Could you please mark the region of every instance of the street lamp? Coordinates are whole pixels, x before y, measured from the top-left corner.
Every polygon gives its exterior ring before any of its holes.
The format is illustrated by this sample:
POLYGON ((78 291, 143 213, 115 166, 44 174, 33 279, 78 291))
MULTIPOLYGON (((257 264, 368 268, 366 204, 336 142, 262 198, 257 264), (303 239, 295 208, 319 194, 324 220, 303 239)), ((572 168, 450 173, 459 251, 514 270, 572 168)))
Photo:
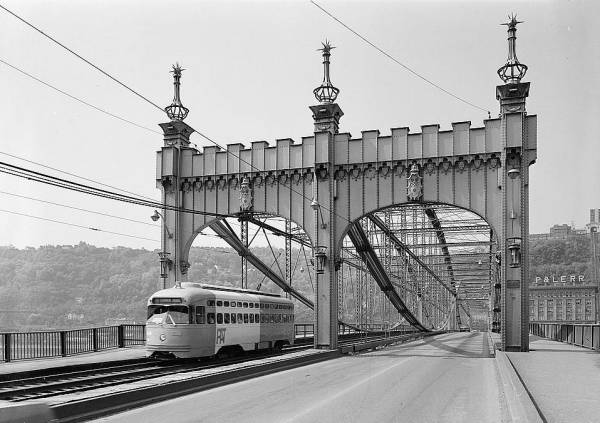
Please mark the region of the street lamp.
POLYGON ((169 257, 170 253, 162 251, 158 252, 160 263, 160 276, 163 280, 163 288, 165 287, 164 282, 165 280, 168 276, 168 272, 172 267, 172 261, 169 257))
POLYGON ((173 236, 171 232, 169 230, 167 226, 163 215, 156 210, 154 210, 154 214, 151 216, 150 217, 154 222, 158 221, 159 217, 163 219, 163 226, 167 233, 168 237, 169 238, 173 238, 173 236))
POLYGON ((517 268, 521 266, 521 238, 519 237, 507 238, 509 254, 510 252, 510 261, 509 266, 512 268, 517 268))
POLYGON ((313 198, 310 205, 313 210, 317 211, 318 215, 319 214, 321 221, 321 228, 326 230, 327 226, 324 221, 322 212, 321 207, 316 198, 313 198))
POLYGON ((326 253, 327 249, 327 247, 323 246, 317 246, 314 250, 315 263, 316 267, 316 273, 319 274, 323 274, 324 272, 325 262, 327 257, 326 253))

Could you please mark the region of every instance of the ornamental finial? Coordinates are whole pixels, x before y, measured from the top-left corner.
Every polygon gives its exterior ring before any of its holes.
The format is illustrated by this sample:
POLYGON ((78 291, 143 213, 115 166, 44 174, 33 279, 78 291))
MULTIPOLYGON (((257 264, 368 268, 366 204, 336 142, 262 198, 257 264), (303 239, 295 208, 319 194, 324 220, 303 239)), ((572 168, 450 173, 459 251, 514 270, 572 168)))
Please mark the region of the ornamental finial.
POLYGON ((187 117, 189 110, 182 105, 180 98, 180 81, 183 69, 177 62, 176 64, 172 66, 172 70, 174 82, 174 98, 172 104, 164 109, 168 116, 172 121, 183 121, 187 117))
POLYGON ((506 64, 500 68, 499 68, 497 72, 500 78, 506 83, 519 83, 521 79, 525 76, 528 67, 518 61, 516 53, 516 25, 523 22, 521 21, 517 21, 516 15, 513 14, 508 16, 509 22, 501 24, 508 26, 508 58, 506 64))
POLYGON ((324 46, 316 51, 322 51, 323 55, 324 75, 322 84, 313 90, 313 92, 317 100, 322 103, 334 103, 339 93, 339 89, 333 86, 330 80, 329 68, 331 51, 335 47, 331 45, 327 38, 324 43, 321 44, 324 46))

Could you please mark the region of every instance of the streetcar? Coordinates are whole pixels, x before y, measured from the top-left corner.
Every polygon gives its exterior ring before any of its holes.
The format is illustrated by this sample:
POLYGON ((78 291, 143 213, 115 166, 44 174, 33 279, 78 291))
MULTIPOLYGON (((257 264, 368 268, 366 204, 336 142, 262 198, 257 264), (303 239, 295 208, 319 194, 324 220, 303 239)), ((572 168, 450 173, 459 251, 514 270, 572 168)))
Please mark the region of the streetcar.
POLYGON ((221 358, 238 354, 244 351, 264 349, 280 350, 284 345, 292 345, 294 341, 294 306, 292 301, 279 295, 258 291, 190 282, 181 282, 170 288, 158 291, 149 298, 147 308, 146 337, 146 356, 156 358, 188 358, 217 356, 221 358))

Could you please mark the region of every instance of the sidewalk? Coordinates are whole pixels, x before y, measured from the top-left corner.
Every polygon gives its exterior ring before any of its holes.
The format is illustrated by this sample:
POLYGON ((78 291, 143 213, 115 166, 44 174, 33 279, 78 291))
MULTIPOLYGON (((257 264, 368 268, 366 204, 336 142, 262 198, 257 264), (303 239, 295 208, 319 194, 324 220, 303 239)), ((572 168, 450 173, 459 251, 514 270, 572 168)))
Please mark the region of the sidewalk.
POLYGON ((145 358, 145 346, 136 346, 127 348, 113 349, 65 357, 59 357, 43 359, 23 360, 5 363, 0 363, 0 381, 3 375, 20 372, 32 371, 60 367, 82 365, 94 363, 127 360, 145 358))
POLYGON ((530 335, 530 353, 512 352, 506 352, 507 356, 533 400, 534 404, 544 419, 548 422, 600 422, 600 353, 579 347, 530 335))

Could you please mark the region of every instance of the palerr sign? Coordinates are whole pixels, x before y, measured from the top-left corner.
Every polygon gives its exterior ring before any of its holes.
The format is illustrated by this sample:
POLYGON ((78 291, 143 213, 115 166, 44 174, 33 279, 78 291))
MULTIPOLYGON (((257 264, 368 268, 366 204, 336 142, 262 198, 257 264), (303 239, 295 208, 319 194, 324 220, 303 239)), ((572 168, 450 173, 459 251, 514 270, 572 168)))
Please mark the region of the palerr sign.
POLYGON ((562 275, 558 276, 552 275, 550 276, 535 276, 535 284, 541 284, 543 281, 543 284, 551 284, 562 283, 564 284, 568 282, 571 283, 585 283, 585 275, 562 275))

